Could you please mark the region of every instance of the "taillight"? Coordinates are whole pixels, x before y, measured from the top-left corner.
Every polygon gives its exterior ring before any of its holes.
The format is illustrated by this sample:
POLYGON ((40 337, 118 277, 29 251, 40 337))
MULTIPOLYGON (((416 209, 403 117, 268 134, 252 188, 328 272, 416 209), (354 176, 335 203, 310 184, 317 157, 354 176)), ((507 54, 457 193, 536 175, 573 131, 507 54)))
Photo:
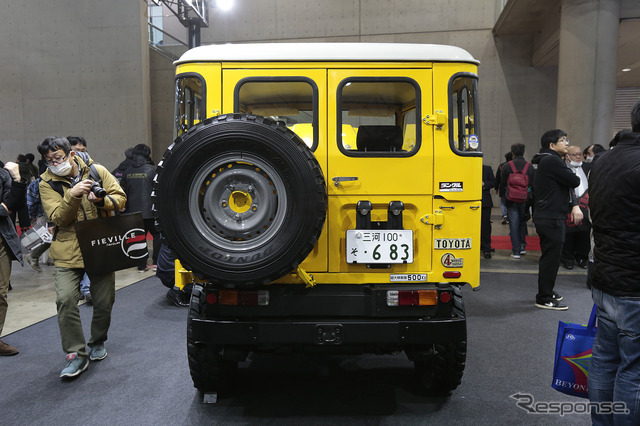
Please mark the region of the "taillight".
MULTIPOLYGON (((267 306, 269 303, 269 293, 267 290, 253 291, 248 291, 228 290, 219 290, 218 300, 221 305, 238 306, 267 306)), ((206 300, 209 301, 209 295, 206 300)))
POLYGON ((436 305, 438 301, 438 295, 436 290, 392 290, 387 292, 387 306, 417 306, 436 305))
POLYGON ((436 305, 440 302, 445 304, 451 302, 451 293, 446 291, 439 292, 436 290, 392 290, 387 292, 387 306, 431 306, 436 305))

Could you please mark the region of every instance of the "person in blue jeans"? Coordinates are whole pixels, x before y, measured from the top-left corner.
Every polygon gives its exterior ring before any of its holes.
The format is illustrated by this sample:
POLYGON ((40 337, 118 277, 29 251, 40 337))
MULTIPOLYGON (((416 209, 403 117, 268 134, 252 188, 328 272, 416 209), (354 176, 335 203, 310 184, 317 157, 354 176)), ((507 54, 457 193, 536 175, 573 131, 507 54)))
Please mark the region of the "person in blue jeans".
MULTIPOLYGON (((527 200, 520 202, 514 202, 507 199, 506 203, 510 232, 510 237, 512 245, 512 253, 511 257, 515 259, 520 259, 520 256, 526 254, 526 240, 527 200)), ((507 188, 508 184, 509 176, 517 171, 523 171, 527 164, 529 165, 526 171, 529 182, 529 187, 533 184, 535 169, 524 159, 525 144, 516 143, 511 146, 511 151, 513 160, 504 164, 501 173, 501 187, 507 188), (511 165, 516 166, 514 171, 511 165)))
POLYGON ((623 133, 616 147, 604 153, 593 163, 589 177, 589 203, 594 243, 594 262, 589 267, 589 282, 592 287, 592 296, 597 308, 597 330, 594 342, 588 377, 589 398, 596 408, 604 404, 625 405, 615 412, 605 412, 592 408, 591 418, 594 425, 640 425, 640 262, 640 192, 638 188, 640 180, 640 100, 631 110, 632 131, 623 133))

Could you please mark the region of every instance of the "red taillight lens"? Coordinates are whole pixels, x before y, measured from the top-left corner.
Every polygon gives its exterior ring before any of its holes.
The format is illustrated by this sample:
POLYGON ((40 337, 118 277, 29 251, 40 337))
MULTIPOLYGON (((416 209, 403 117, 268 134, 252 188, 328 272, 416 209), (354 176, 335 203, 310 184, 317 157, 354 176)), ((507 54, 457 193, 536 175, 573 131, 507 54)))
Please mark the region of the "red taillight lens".
POLYGON ((457 271, 447 271, 443 273, 443 277, 446 278, 460 278, 461 276, 461 272, 457 271))
POLYGON ((387 306, 415 306, 436 305, 438 300, 438 295, 436 290, 392 290, 387 292, 387 306))
POLYGON ((269 304, 269 292, 265 290, 254 291, 219 290, 219 300, 221 305, 240 306, 265 306, 269 304))

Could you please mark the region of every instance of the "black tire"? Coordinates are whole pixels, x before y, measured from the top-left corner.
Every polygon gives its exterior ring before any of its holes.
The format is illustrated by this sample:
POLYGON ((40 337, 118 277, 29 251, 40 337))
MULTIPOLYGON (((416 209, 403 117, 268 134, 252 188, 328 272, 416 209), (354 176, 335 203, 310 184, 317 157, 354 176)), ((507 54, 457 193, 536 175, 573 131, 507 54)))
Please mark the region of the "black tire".
POLYGON ((195 341, 192 331, 192 326, 193 320, 201 318, 202 307, 205 305, 204 294, 200 285, 195 285, 191 297, 188 319, 187 334, 187 349, 189 366, 191 375, 195 388, 204 393, 222 393, 229 390, 232 384, 237 368, 237 363, 223 358, 223 353, 224 347, 220 345, 210 344, 195 341))
MULTIPOLYGON (((405 348, 406 355, 414 362, 414 367, 418 380, 429 396, 446 396, 460 385, 463 375, 466 362, 467 345, 466 332, 460 341, 427 345, 415 345, 405 348)), ((465 318, 465 310, 461 291, 459 287, 453 286, 454 316, 460 318, 465 318)))
POLYGON ((416 350, 413 355, 415 371, 421 384, 428 394, 440 396, 447 395, 452 391, 456 389, 461 382, 465 366, 467 342, 462 340, 461 342, 437 345, 431 345, 421 350, 416 350))
POLYGON ((154 208, 162 233, 185 266, 191 269, 195 275, 214 283, 229 283, 253 285, 265 284, 281 277, 295 269, 311 251, 319 238, 326 217, 327 199, 326 184, 320 167, 313 154, 301 139, 281 123, 255 115, 235 114, 210 118, 191 129, 171 145, 158 166, 154 191, 154 208))

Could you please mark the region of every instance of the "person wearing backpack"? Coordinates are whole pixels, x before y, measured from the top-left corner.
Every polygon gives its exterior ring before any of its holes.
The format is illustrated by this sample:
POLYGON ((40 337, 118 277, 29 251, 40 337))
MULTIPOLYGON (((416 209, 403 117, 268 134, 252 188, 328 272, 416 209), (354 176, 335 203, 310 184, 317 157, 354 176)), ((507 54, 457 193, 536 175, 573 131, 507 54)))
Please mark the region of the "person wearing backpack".
POLYGON ((537 232, 540 238, 541 254, 539 261, 538 286, 538 292, 536 296, 535 306, 542 309, 559 310, 568 310, 567 306, 559 303, 563 297, 554 291, 555 282, 560 262, 565 233, 567 212, 571 214, 572 223, 580 224, 583 218, 583 214, 579 206, 573 188, 580 186, 580 178, 570 170, 563 158, 567 153, 569 144, 566 132, 557 129, 545 132, 541 138, 541 151, 533 157, 532 163, 538 165, 533 186, 535 197, 535 206, 533 217, 537 232))
POLYGON ((513 159, 505 164, 501 173, 501 186, 505 188, 505 194, 508 220, 509 220, 510 235, 512 246, 512 252, 511 257, 515 259, 520 259, 520 256, 526 254, 526 241, 527 201, 530 195, 530 188, 533 182, 535 172, 531 164, 524 159, 525 144, 516 143, 511 146, 512 157, 513 159))

